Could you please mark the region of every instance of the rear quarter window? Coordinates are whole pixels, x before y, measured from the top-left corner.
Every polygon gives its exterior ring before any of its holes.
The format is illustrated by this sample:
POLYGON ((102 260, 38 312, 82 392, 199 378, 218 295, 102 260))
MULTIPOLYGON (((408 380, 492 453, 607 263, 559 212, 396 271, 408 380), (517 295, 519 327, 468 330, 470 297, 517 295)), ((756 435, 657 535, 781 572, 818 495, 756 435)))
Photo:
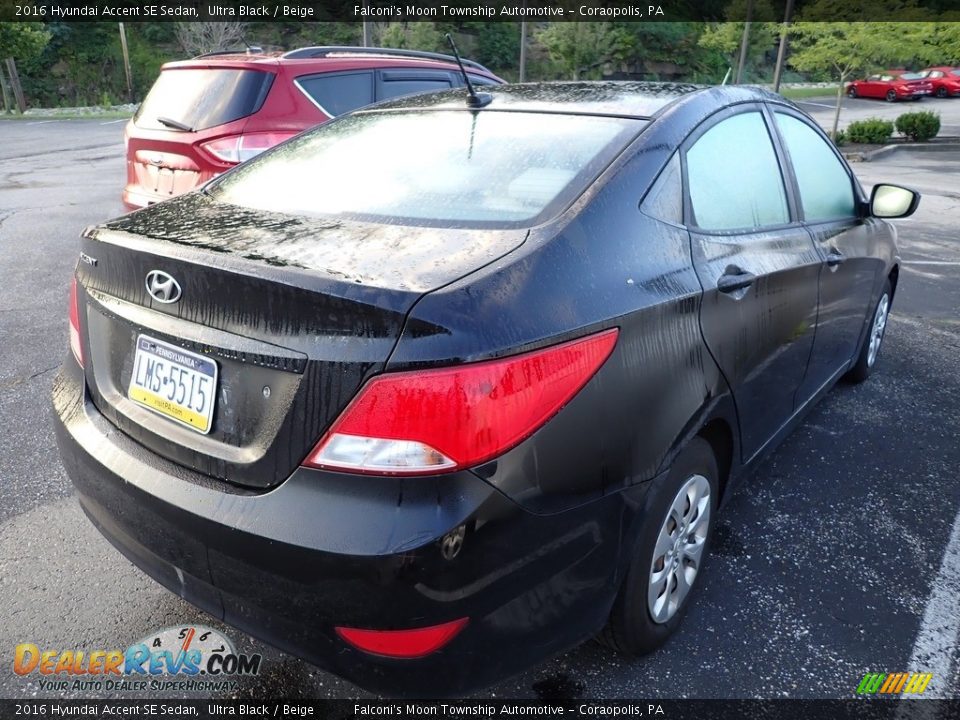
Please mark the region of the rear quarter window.
POLYGON ((328 115, 336 116, 350 112, 373 102, 373 72, 354 72, 338 74, 324 74, 299 77, 295 82, 306 95, 328 115))
POLYGON ((171 126, 160 119, 171 120, 193 130, 201 130, 232 122, 257 112, 263 104, 275 76, 271 73, 257 70, 213 68, 179 68, 163 70, 135 115, 134 122, 139 128, 169 130, 171 126))

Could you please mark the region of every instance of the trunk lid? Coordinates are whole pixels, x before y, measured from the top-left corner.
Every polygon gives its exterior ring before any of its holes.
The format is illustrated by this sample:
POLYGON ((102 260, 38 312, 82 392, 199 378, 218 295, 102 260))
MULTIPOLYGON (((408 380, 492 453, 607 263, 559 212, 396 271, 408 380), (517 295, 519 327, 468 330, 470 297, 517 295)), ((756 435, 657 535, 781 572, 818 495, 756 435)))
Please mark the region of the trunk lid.
MULTIPOLYGON (((422 294, 459 278, 519 247, 526 236, 526 230, 460 230, 334 222, 253 211, 216 202, 196 192, 87 230, 82 241, 82 261, 78 266, 87 384, 96 407, 121 430, 165 458, 219 479, 253 487, 271 487, 289 476, 369 376, 381 370, 402 330, 408 311, 422 294), (218 367, 211 430, 204 435, 135 402, 129 397, 139 338, 143 337, 197 355, 218 367), (162 302, 148 292, 147 276, 156 270, 176 280, 181 296, 174 302, 162 302)), ((416 328, 417 333, 444 332, 442 327, 416 328)))

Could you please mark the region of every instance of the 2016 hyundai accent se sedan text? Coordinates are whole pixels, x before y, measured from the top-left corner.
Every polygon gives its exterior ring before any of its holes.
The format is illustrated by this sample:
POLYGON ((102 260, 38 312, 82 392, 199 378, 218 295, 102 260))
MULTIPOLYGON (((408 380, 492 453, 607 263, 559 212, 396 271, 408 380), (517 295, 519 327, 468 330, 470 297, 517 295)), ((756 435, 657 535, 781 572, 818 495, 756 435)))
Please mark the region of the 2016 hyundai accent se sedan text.
POLYGON ((214 616, 363 686, 388 693, 434 696, 484 686, 596 635, 625 653, 649 653, 676 630, 708 554, 717 508, 753 464, 842 376, 864 380, 876 364, 899 273, 894 228, 882 218, 912 214, 920 198, 911 190, 880 184, 869 199, 832 143, 807 116, 781 97, 756 89, 653 84, 577 83, 497 87, 469 103, 459 90, 374 105, 300 135, 194 192, 84 232, 70 304, 70 349, 52 392, 59 446, 86 515, 123 554, 162 584, 214 616))

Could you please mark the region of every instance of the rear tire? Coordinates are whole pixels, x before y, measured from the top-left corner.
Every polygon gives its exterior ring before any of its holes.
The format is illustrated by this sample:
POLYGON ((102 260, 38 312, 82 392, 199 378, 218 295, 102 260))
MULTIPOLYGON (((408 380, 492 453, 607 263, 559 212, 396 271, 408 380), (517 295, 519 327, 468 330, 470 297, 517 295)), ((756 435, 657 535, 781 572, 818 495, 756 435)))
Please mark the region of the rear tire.
POLYGON ((718 466, 710 444, 701 437, 693 439, 675 460, 667 476, 650 488, 645 506, 646 520, 633 547, 633 556, 614 603, 607 625, 598 637, 600 642, 621 653, 634 656, 650 653, 666 642, 680 624, 708 556, 718 500, 718 466))
POLYGON ((935 95, 939 98, 946 98, 948 97, 948 93, 945 87, 939 87, 935 95))
POLYGON ((889 90, 886 94, 885 98, 887 102, 892 102, 896 101, 897 97, 895 90, 889 90))
POLYGON ((856 87, 852 86, 847 89, 847 94, 849 98, 857 98, 858 94, 856 87))
POLYGON ((891 283, 887 280, 875 307, 868 331, 856 363, 846 375, 845 379, 852 383, 860 383, 867 379, 872 373, 878 359, 888 320, 892 296, 891 283))

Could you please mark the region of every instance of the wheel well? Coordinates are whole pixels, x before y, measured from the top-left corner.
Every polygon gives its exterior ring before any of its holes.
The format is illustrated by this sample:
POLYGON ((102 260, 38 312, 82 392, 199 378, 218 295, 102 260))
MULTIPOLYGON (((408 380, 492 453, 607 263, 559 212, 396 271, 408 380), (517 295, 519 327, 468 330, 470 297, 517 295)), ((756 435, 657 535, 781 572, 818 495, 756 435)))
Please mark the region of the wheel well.
POLYGON ((718 478, 720 497, 723 497, 731 468, 733 455, 733 437, 729 426, 723 419, 714 419, 707 423, 699 432, 699 436, 705 439, 710 444, 717 462, 719 474, 718 478))
POLYGON ((891 302, 895 295, 899 274, 899 265, 894 265, 891 270, 888 277, 891 287, 891 302))

